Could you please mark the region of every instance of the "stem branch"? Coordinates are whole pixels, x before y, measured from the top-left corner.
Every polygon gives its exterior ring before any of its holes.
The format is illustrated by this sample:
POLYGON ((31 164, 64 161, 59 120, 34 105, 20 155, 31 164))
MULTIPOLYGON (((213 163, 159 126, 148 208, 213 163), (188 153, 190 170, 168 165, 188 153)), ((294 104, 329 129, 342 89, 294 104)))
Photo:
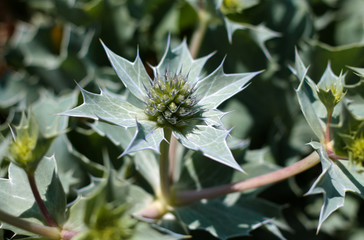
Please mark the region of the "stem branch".
POLYGON ((31 172, 27 172, 27 175, 30 186, 36 202, 40 210, 46 221, 49 226, 54 227, 58 226, 51 216, 46 207, 40 195, 37 187, 36 182, 34 175, 35 174, 31 172))
POLYGON ((35 234, 38 234, 47 238, 52 239, 59 239, 61 238, 59 229, 55 227, 50 227, 27 221, 14 216, 0 210, 0 220, 5 223, 9 224, 24 230, 31 232, 35 234))
POLYGON ((230 193, 238 192, 242 192, 246 190, 257 188, 263 186, 283 180, 300 173, 318 164, 320 161, 319 155, 315 152, 310 154, 310 155, 303 159, 290 166, 280 169, 276 171, 235 183, 222 185, 214 187, 198 190, 190 190, 179 192, 177 192, 174 198, 175 200, 174 205, 184 205, 204 199, 208 199, 223 196, 230 193))
POLYGON ((326 127, 325 140, 325 141, 327 145, 331 140, 331 134, 330 127, 332 119, 332 115, 333 111, 331 110, 332 111, 327 111, 326 127))
POLYGON ((198 25, 194 32, 192 36, 190 46, 190 50, 189 48, 192 57, 195 58, 197 57, 203 39, 207 29, 210 21, 210 17, 208 13, 203 9, 200 7, 198 12, 199 20, 198 25))

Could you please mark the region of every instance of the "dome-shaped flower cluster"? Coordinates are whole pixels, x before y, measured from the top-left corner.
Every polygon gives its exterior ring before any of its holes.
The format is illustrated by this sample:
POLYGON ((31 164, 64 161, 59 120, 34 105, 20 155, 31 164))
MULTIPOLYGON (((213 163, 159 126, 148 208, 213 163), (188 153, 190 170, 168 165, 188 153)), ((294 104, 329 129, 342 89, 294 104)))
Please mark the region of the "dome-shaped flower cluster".
POLYGON ((151 86, 147 91, 148 98, 146 100, 146 105, 145 112, 149 119, 155 121, 159 126, 163 127, 168 126, 177 129, 187 125, 190 120, 196 119, 200 113, 200 108, 196 105, 198 101, 194 95, 195 87, 187 83, 187 78, 181 74, 171 74, 167 72, 162 76, 157 76, 154 81, 152 81, 151 86))

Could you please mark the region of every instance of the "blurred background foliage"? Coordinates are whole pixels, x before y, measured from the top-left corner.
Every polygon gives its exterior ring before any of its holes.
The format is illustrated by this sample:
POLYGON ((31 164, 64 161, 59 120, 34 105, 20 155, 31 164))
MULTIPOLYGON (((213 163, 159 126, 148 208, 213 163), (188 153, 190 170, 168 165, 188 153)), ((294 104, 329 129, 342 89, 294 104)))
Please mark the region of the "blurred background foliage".
MULTIPOLYGON (((210 19, 197 58, 215 52, 215 56, 207 63, 206 73, 216 68, 224 58, 224 71, 230 73, 264 70, 245 90, 223 105, 220 109, 233 112, 223 119, 227 128, 233 128, 232 135, 238 139, 250 141, 248 152, 256 152, 269 155, 269 159, 276 165, 285 166, 308 154, 311 148, 305 144, 315 138, 302 116, 297 101, 295 92, 298 82, 287 67, 293 64, 295 47, 299 52, 305 63, 310 66, 309 76, 317 83, 329 61, 335 74, 347 73, 347 84, 356 84, 360 79, 350 72, 347 66, 364 67, 364 2, 360 0, 208 0, 204 1, 182 0, 0 0, 0 132, 5 136, 9 132, 8 123, 18 123, 21 110, 34 103, 60 97, 77 89, 76 83, 91 91, 98 92, 99 86, 115 93, 123 93, 123 88, 110 65, 100 43, 100 39, 118 54, 132 61, 136 57, 137 49, 146 66, 155 65, 162 56, 169 36, 173 47, 185 40, 190 43, 195 30, 199 27, 199 10, 208 12, 210 19)), ((319 212, 322 204, 321 196, 303 196, 320 172, 319 166, 290 179, 274 185, 259 193, 261 197, 283 206, 283 214, 291 228, 283 232, 286 239, 361 239, 364 231, 363 205, 358 197, 350 194, 344 208, 333 214, 316 236, 316 230, 319 212)), ((70 119, 70 130, 66 136, 57 139, 50 150, 68 161, 59 161, 60 175, 70 201, 76 197, 75 189, 86 185, 90 179, 82 167, 87 166, 88 173, 96 176, 101 175, 102 149, 107 149, 115 167, 123 176, 132 177, 140 186, 147 185, 130 164, 130 159, 118 160, 120 149, 118 145, 94 132, 86 121, 78 119, 70 119)), ((258 228, 249 236, 235 239, 271 239, 271 235, 265 236, 266 232, 258 228)), ((193 235, 195 239, 214 239, 210 234, 197 230, 193 235)), ((0 160, 0 177, 5 177, 8 163, 0 160)), ((243 162, 247 151, 234 151, 237 160, 243 162)))

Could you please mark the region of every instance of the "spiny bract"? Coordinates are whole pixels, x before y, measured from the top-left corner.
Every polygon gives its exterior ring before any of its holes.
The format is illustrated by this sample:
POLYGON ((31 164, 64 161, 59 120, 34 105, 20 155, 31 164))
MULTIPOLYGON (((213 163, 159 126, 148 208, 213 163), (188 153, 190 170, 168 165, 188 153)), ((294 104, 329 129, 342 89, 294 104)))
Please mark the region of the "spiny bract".
POLYGON ((172 74, 167 72, 162 76, 157 76, 154 81, 151 82, 151 87, 145 91, 147 91, 147 95, 145 112, 149 119, 155 121, 159 126, 163 127, 167 126, 179 129, 187 125, 190 120, 196 119, 201 112, 201 109, 196 105, 198 101, 194 95, 195 87, 187 83, 187 75, 186 77, 181 74, 172 74))

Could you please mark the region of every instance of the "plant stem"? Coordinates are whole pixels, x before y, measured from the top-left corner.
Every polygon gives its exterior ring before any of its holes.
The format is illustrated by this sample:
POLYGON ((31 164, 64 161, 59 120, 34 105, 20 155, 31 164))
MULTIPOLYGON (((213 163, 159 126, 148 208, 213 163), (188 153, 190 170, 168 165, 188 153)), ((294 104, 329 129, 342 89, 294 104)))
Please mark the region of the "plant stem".
POLYGON ((198 53, 207 29, 210 21, 210 17, 208 13, 201 7, 199 7, 198 15, 199 19, 198 25, 193 34, 191 40, 190 47, 189 49, 192 57, 195 58, 197 57, 198 53))
POLYGON ((168 128, 164 128, 164 140, 161 142, 160 147, 159 165, 160 177, 161 198, 167 203, 169 203, 170 199, 170 186, 169 167, 169 146, 171 138, 172 132, 171 128, 166 127, 168 128))
POLYGON ((49 226, 54 227, 58 226, 51 216, 46 207, 39 193, 36 183, 35 177, 33 172, 27 172, 27 175, 30 186, 36 202, 40 210, 46 221, 49 226))
POLYGON ((176 165, 176 161, 177 147, 179 143, 176 138, 172 135, 170 140, 169 153, 169 182, 172 183, 174 182, 174 173, 176 165))
POLYGON ((332 115, 333 111, 331 110, 332 111, 327 111, 326 127, 325 140, 326 144, 328 144, 331 140, 331 132, 330 127, 332 119, 332 115))
POLYGON ((270 173, 255 177, 239 182, 198 190, 189 190, 175 193, 174 200, 174 205, 184 205, 192 203, 203 199, 207 199, 214 198, 226 195, 230 193, 238 192, 242 192, 246 190, 257 188, 263 186, 277 182, 298 174, 318 164, 320 160, 319 156, 315 151, 308 156, 292 165, 278 170, 270 173))
POLYGON ((61 239, 60 232, 59 228, 45 226, 35 223, 24 220, 9 214, 0 210, 0 220, 5 223, 9 224, 24 230, 31 232, 35 234, 38 234, 47 238, 52 239, 61 239))

